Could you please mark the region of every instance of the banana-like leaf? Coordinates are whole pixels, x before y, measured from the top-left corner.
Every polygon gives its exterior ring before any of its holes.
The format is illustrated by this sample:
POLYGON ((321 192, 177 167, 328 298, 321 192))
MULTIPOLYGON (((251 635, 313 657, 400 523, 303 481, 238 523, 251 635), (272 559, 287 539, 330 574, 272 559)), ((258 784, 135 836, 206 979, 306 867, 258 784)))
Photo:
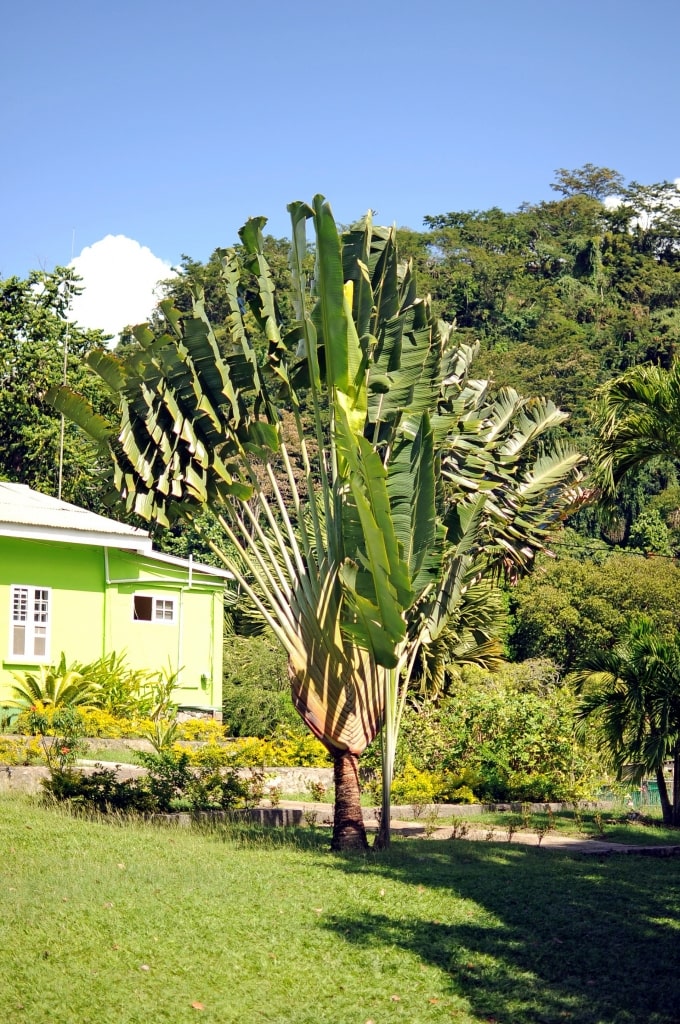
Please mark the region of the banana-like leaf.
POLYGON ((503 568, 525 567, 578 493, 578 455, 549 443, 547 432, 565 417, 548 402, 522 399, 510 390, 498 392, 470 375, 476 347, 458 342, 452 329, 435 321, 428 299, 418 299, 412 265, 399 262, 395 230, 374 225, 370 214, 340 237, 327 202, 318 195, 311 204, 292 203, 291 289, 297 322, 282 336, 277 295, 266 259, 263 218, 253 218, 242 230, 243 251, 224 250, 220 259, 230 309, 218 341, 197 286, 189 314, 163 303, 167 329, 135 328, 136 344, 122 355, 91 354, 90 365, 105 381, 118 406, 114 427, 63 388, 53 398, 110 453, 112 487, 141 515, 165 524, 207 506, 214 511, 226 540, 214 548, 233 571, 239 587, 288 652, 293 701, 306 722, 331 751, 361 752, 386 722, 386 749, 393 758, 401 712, 419 652, 437 651, 437 674, 448 659, 494 658, 493 626, 476 589, 480 578, 494 578, 503 568), (315 229, 316 271, 311 293, 305 280, 306 222, 315 229), (267 358, 259 361, 250 334, 254 322, 268 346, 267 358), (244 316, 244 280, 248 280, 249 315, 244 316))
POLYGON ((65 386, 57 386, 49 389, 46 396, 47 401, 66 417, 79 426, 94 440, 101 444, 106 444, 112 436, 114 431, 111 425, 104 417, 95 413, 90 403, 84 398, 65 386))
POLYGON ((351 314, 352 304, 344 285, 342 271, 342 257, 339 237, 329 206, 320 195, 314 198, 314 219, 317 235, 317 286, 318 297, 313 316, 325 350, 327 384, 337 413, 342 411, 354 436, 363 432, 366 412, 366 358, 351 314))

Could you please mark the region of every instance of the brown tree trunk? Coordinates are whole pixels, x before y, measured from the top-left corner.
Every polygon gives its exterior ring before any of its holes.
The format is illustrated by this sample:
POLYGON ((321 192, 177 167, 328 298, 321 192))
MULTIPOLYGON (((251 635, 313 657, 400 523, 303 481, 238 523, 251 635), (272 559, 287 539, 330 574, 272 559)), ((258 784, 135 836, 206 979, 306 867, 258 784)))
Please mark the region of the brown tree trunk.
POLYGON ((673 810, 671 802, 668 795, 668 792, 663 770, 663 766, 656 768, 656 776, 664 825, 671 825, 673 822, 673 810))
POLYGON ((680 826, 680 746, 675 749, 673 760, 673 788, 672 815, 671 825, 675 826, 680 826))
POLYGON ((368 850, 368 844, 361 806, 358 770, 358 757, 347 751, 334 753, 335 813, 331 849, 335 851, 348 850, 368 850))

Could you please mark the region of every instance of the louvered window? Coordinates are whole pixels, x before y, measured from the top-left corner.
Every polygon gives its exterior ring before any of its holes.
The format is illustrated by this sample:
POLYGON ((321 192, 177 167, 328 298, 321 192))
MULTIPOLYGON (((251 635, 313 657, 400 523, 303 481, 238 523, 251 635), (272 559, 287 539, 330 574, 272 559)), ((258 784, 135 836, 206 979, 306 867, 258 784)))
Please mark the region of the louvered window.
POLYGON ((49 659, 50 605, 50 590, 46 588, 39 588, 28 586, 11 586, 11 622, 10 649, 12 657, 28 661, 44 661, 49 659))

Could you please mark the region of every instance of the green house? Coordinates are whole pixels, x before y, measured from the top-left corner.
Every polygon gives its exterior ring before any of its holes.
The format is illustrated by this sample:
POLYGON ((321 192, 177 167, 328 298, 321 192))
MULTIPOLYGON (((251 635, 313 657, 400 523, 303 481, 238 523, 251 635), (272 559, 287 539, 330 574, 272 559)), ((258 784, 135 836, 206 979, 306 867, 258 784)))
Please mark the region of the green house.
POLYGON ((165 669, 178 673, 174 698, 183 709, 221 717, 222 677, 223 602, 225 582, 232 576, 226 571, 155 551, 148 533, 37 492, 24 485, 0 481, 0 704, 12 698, 13 672, 31 670, 58 661, 63 651, 67 661, 91 662, 105 654, 124 652, 131 667, 154 670, 165 669))

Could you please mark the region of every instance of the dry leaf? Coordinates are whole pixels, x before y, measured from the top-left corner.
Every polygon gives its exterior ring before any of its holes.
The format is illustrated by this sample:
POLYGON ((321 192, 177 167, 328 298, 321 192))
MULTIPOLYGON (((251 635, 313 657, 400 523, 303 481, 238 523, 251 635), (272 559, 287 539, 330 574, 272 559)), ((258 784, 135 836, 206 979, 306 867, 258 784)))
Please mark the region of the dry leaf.
POLYGON ((142 964, 144 965, 140 965, 140 970, 144 971, 148 971, 150 970, 150 966, 146 964, 142 964))
POLYGON ((201 1011, 205 1009, 204 1004, 198 1001, 194 1001, 190 1004, 193 1009, 201 1011))
POLYGON ((395 994, 390 997, 392 1002, 397 1002, 401 1001, 401 997, 395 994))

